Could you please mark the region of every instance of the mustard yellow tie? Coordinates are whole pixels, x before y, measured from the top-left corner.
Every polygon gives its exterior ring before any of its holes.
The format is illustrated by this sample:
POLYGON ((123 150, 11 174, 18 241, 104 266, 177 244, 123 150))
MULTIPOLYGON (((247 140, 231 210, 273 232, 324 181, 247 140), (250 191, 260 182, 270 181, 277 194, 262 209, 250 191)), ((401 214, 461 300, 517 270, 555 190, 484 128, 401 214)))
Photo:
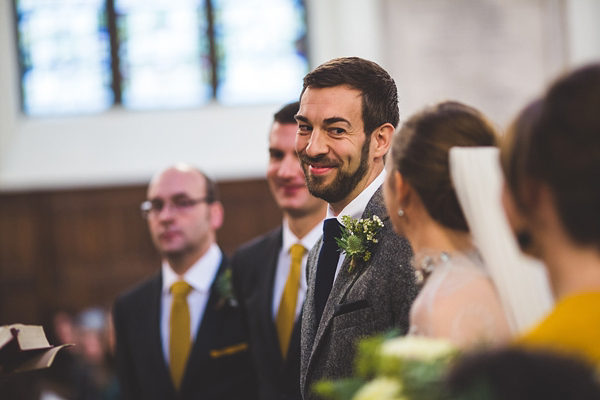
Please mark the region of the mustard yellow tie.
POLYGON ((276 326, 282 355, 284 359, 286 358, 290 340, 294 324, 296 307, 298 292, 300 285, 301 269, 302 259, 305 249, 301 244, 295 244, 290 248, 291 260, 290 270, 281 299, 276 319, 276 326))
POLYGON ((173 296, 170 318, 170 369, 174 385, 178 390, 180 387, 191 346, 190 329, 190 320, 189 309, 187 301, 187 295, 191 292, 192 288, 189 284, 184 281, 177 281, 171 287, 171 292, 173 296))

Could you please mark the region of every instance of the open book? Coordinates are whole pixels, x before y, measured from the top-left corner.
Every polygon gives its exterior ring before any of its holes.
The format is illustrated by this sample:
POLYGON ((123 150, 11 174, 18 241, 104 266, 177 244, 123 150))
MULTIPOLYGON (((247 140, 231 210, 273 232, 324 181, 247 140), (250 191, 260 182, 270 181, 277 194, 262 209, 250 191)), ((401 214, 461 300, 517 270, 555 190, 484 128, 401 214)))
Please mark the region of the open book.
POLYGON ((52 363, 59 350, 70 345, 52 346, 50 345, 41 326, 17 324, 0 326, 0 378, 3 378, 12 373, 20 372, 49 367, 52 363))

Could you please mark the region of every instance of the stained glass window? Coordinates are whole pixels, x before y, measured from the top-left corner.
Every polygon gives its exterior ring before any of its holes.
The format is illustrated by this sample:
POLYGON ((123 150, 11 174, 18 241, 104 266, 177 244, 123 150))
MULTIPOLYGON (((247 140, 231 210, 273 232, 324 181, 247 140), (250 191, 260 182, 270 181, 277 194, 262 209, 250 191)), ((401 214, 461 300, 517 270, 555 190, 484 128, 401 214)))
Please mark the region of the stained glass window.
POLYGON ((298 99, 302 84, 302 78, 307 72, 308 67, 304 50, 306 31, 304 9, 301 2, 285 0, 215 0, 215 39, 219 49, 218 68, 219 84, 216 98, 223 104, 243 104, 259 102, 284 102, 298 99))
POLYGON ((142 110, 201 106, 213 100, 225 105, 252 104, 278 104, 297 99, 301 88, 302 78, 308 70, 305 46, 306 29, 304 8, 302 0, 15 0, 22 83, 23 110, 29 115, 66 114, 104 111, 117 103, 128 109, 142 110))
POLYGON ((123 106, 131 108, 141 109, 197 106, 207 102, 212 96, 212 88, 210 82, 210 62, 203 62, 208 56, 206 17, 202 0, 116 0, 115 7, 117 15, 120 40, 119 56, 122 79, 123 106))
POLYGON ((113 104, 113 94, 110 86, 111 82, 109 37, 106 28, 106 15, 104 11, 104 0, 18 0, 16 5, 22 81, 23 107, 26 113, 36 115, 104 111, 113 104))

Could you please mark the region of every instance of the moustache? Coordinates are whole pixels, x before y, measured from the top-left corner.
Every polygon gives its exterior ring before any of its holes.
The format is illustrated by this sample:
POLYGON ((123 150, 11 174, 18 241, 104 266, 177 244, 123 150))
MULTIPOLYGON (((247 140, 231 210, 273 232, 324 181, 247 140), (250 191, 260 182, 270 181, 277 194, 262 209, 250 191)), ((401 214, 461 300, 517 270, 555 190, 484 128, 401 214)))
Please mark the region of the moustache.
POLYGON ((299 157, 300 161, 305 164, 317 165, 319 167, 323 167, 330 168, 337 167, 341 164, 334 160, 328 158, 324 155, 315 157, 310 157, 306 155, 301 154, 299 157))

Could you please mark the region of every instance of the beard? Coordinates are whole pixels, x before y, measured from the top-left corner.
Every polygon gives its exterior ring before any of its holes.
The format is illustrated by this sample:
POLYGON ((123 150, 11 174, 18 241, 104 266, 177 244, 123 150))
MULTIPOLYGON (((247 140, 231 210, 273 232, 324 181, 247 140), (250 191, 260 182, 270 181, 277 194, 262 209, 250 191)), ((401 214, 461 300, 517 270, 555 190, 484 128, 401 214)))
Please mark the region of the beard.
POLYGON ((312 158, 305 156, 301 156, 302 166, 306 179, 308 191, 315 197, 320 198, 331 204, 339 202, 348 197, 358 184, 367 174, 369 165, 368 160, 371 136, 369 134, 361 148, 360 161, 359 165, 355 171, 342 171, 338 169, 337 174, 331 184, 324 185, 325 177, 321 176, 313 176, 309 174, 307 163, 319 163, 334 167, 338 166, 338 163, 327 160, 325 156, 312 158))

